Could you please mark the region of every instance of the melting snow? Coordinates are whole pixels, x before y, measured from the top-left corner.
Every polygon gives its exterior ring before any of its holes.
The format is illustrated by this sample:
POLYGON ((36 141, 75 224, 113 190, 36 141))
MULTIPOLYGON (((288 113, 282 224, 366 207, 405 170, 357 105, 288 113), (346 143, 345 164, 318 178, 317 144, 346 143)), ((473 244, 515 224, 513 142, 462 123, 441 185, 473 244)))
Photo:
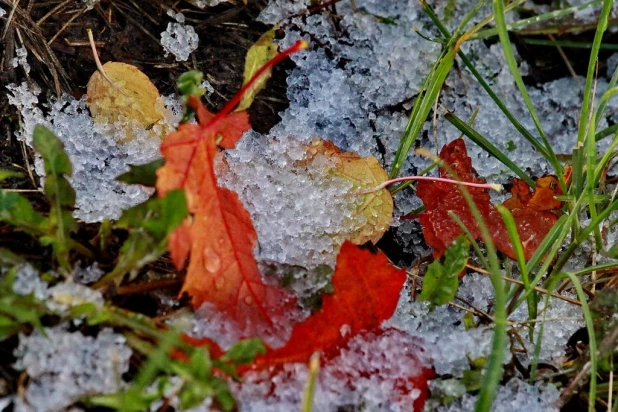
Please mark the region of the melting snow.
POLYGON ((85 336, 79 332, 68 332, 61 326, 46 329, 44 335, 37 331, 28 336, 20 335, 19 345, 14 354, 18 358, 14 368, 26 371, 30 379, 25 389, 24 397, 15 399, 17 411, 57 411, 73 404, 80 396, 114 392, 122 387, 122 374, 129 370, 129 359, 132 353, 131 349, 127 347, 123 336, 113 333, 111 329, 104 329, 95 337, 85 336))
POLYGON ((186 61, 192 52, 198 48, 199 38, 193 26, 185 24, 185 16, 181 13, 174 14, 174 12, 168 9, 168 14, 176 20, 176 22, 168 23, 167 30, 161 33, 161 45, 165 48, 166 56, 170 53, 176 57, 176 61, 186 61))
MULTIPOLYGON (((25 82, 20 85, 9 85, 9 103, 15 105, 22 114, 23 128, 17 137, 32 146, 32 135, 35 125, 41 124, 51 129, 62 141, 73 165, 73 176, 69 179, 77 194, 75 216, 87 222, 101 221, 105 218, 118 219, 122 210, 144 201, 152 194, 151 190, 135 185, 128 185, 115 181, 116 176, 128 171, 129 164, 143 164, 160 157, 159 148, 161 141, 157 138, 153 138, 152 133, 135 126, 133 131, 134 139, 122 144, 117 143, 124 139, 125 132, 121 124, 102 124, 94 122, 87 109, 85 99, 76 100, 70 96, 64 95, 58 101, 52 98, 51 102, 43 105, 47 114, 38 106, 40 90, 37 86, 31 91, 25 82)), ((170 128, 179 121, 178 115, 167 114, 165 121, 170 128)), ((41 158, 36 158, 35 167, 39 176, 44 176, 44 170, 41 158)), ((154 131, 162 126, 154 125, 154 131)))
MULTIPOLYGON (((419 388, 412 378, 421 376, 428 360, 416 339, 398 331, 392 330, 377 336, 370 334, 353 338, 337 357, 328 361, 321 367, 313 400, 313 409, 317 411, 338 411, 339 407, 364 405, 366 411, 409 411, 413 402, 421 393, 419 388)), ((244 384, 232 386, 243 411, 270 412, 299 410, 308 377, 307 365, 301 364, 285 364, 280 371, 252 372, 244 376, 244 384)))

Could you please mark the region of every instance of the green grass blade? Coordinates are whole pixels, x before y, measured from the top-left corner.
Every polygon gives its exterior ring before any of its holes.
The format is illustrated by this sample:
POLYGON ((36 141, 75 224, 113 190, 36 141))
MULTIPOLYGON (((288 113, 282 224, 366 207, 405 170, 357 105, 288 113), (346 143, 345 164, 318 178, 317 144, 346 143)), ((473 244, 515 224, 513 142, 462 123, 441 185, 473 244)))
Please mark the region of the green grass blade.
POLYGON ((609 136, 618 132, 618 124, 617 124, 610 126, 602 130, 597 132, 595 136, 595 139, 597 142, 609 136))
MULTIPOLYGON (((547 150, 514 116, 491 88, 469 58, 459 49, 458 54, 464 64, 470 71, 486 92, 515 128, 538 152, 542 154, 544 158, 549 159, 550 155, 547 150)), ((427 6, 424 10, 429 16, 436 26, 445 37, 450 38, 451 35, 446 27, 442 23, 433 10, 427 6)), ((561 169, 554 171, 559 175, 561 169)))
MULTIPOLYGON (((602 4, 602 0, 596 0, 590 2, 575 6, 542 14, 514 22, 506 25, 507 31, 514 31, 532 25, 565 17, 571 17, 572 13, 602 4)), ((470 37, 473 39, 485 39, 498 35, 498 28, 491 28, 479 32, 470 37)))
POLYGON ((427 83, 427 90, 423 92, 416 98, 412 113, 410 117, 397 151, 395 155, 394 160, 389 176, 393 178, 397 177, 409 152, 421 131, 430 112, 434 104, 440 93, 443 84, 454 63, 454 52, 452 48, 448 48, 442 53, 437 63, 432 70, 429 75, 427 83))
POLYGON ((564 273, 564 275, 570 279, 574 286, 581 304, 584 317, 589 338, 590 366, 589 400, 588 409, 589 412, 594 412, 595 410, 596 389, 597 377, 597 347, 593 321, 592 315, 587 301, 587 297, 577 277, 570 273, 564 273))
POLYGON ((571 187, 571 193, 578 196, 582 193, 584 181, 583 179, 584 153, 583 148, 585 139, 587 134, 592 95, 592 88, 595 77, 595 71, 597 63, 599 50, 602 41, 603 35, 607 28, 608 18, 614 0, 604 0, 596 30, 588 66, 580 119, 576 148, 573 152, 573 181, 571 187))
POLYGON ((448 112, 444 116, 448 121, 456 127, 464 134, 482 148, 505 165, 513 172, 523 180, 531 187, 534 188, 535 184, 534 180, 529 177, 526 173, 507 157, 504 153, 483 136, 455 115, 454 113, 448 112))
MULTIPOLYGON (((410 150, 422 129, 429 114, 433 106, 439 95, 445 80, 454 64, 455 55, 458 49, 457 39, 457 35, 480 9, 486 0, 479 0, 471 11, 466 14, 455 31, 455 37, 448 36, 449 43, 432 69, 423 84, 421 92, 415 101, 412 112, 395 156, 392 168, 389 174, 390 178, 394 178, 398 176, 405 160, 410 150)), ((422 7, 426 10, 432 10, 425 1, 421 0, 422 7)))
POLYGON ((566 187, 562 173, 562 168, 546 136, 533 104, 531 100, 518 68, 513 49, 508 35, 504 13, 504 7, 503 0, 493 0, 494 15, 499 37, 507 63, 512 75, 540 136, 547 151, 547 159, 555 170, 563 192, 566 192, 566 187))
MULTIPOLYGON (((566 40, 552 40, 532 38, 523 38, 522 42, 526 44, 554 47, 572 48, 589 49, 593 46, 593 42, 564 41, 566 40)), ((609 44, 605 43, 600 46, 600 50, 618 50, 618 44, 609 44)))
MULTIPOLYGON (((615 93, 611 93, 608 97, 605 98, 605 95, 615 88, 618 81, 618 66, 617 66, 608 85, 607 90, 601 100, 597 109, 597 113, 595 119, 595 124, 597 128, 599 124, 605 111, 605 109, 609 100, 613 95, 615 93)), ((618 50, 618 44, 617 47, 618 50)))
POLYGON ((528 319, 534 319, 537 315, 537 301, 536 292, 532 289, 530 287, 529 275, 523 248, 517 229, 516 224, 512 215, 508 209, 502 205, 497 205, 496 207, 503 219, 513 247, 517 260, 525 290, 528 296, 527 300, 528 308, 528 319))

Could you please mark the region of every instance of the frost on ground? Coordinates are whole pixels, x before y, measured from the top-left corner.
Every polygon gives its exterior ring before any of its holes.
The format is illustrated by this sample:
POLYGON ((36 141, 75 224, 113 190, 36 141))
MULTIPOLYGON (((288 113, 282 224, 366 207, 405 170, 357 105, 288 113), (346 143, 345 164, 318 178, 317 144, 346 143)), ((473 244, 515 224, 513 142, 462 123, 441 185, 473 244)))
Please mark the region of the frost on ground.
MULTIPOLYGON (((271 131, 273 135, 282 139, 293 136, 307 141, 315 136, 332 141, 341 149, 355 151, 362 155, 378 154, 376 140, 385 138, 372 130, 378 115, 389 115, 391 107, 406 101, 416 94, 424 77, 439 54, 439 46, 423 39, 414 32, 414 28, 429 27, 429 19, 423 15, 419 5, 415 2, 362 1, 362 7, 369 12, 396 19, 396 24, 383 24, 373 16, 353 12, 347 1, 338 5, 341 29, 336 34, 328 14, 319 14, 291 19, 293 24, 287 31, 281 47, 289 45, 302 35, 309 43, 323 45, 307 52, 291 56, 297 66, 288 76, 288 94, 290 106, 282 115, 282 122, 271 131)), ((301 2, 296 2, 289 6, 282 6, 284 11, 277 15, 271 5, 259 19, 271 24, 301 2)), ((387 152, 393 152, 400 137, 398 134, 385 144, 387 152)), ((287 2, 275 2, 280 5, 287 2)))
POLYGON ((27 61, 27 59, 28 53, 26 47, 16 48, 15 53, 16 57, 11 60, 11 63, 14 68, 21 66, 24 70, 27 75, 30 71, 30 66, 27 61))
MULTIPOLYGON (((505 385, 500 387, 497 393, 495 401, 491 410, 494 412, 518 412, 522 411, 531 412, 551 412, 560 410, 553 405, 558 401, 560 393, 558 389, 552 384, 542 385, 531 385, 514 377, 505 385)), ((465 395, 463 398, 443 406, 440 406, 431 402, 426 406, 426 410, 435 410, 441 412, 450 412, 471 411, 475 409, 475 405, 477 400, 477 396, 469 395, 465 395)))
MULTIPOLYGON (((59 282, 52 286, 41 279, 41 274, 29 264, 25 264, 17 267, 12 286, 13 292, 23 296, 32 295, 38 300, 42 301, 51 310, 59 314, 66 311, 70 307, 80 305, 86 303, 91 303, 100 308, 104 305, 104 298, 100 291, 88 287, 80 283, 76 283, 71 279, 59 282)), ((82 269, 78 269, 84 273, 95 272, 101 271, 96 265, 82 269)))
POLYGON ((470 369, 469 361, 488 357, 491 347, 491 338, 494 330, 486 325, 467 330, 462 321, 463 313, 459 310, 445 306, 439 307, 431 311, 427 302, 414 302, 409 299, 408 291, 403 292, 397 310, 392 319, 385 323, 389 326, 397 328, 406 332, 422 341, 428 355, 432 360, 432 364, 438 375, 447 374, 462 378, 463 371, 470 369))
POLYGON ((250 132, 242 139, 234 150, 227 151, 227 170, 220 174, 220 184, 238 193, 245 206, 251 215, 258 234, 260 248, 257 254, 258 258, 290 265, 298 265, 312 268, 320 264, 333 265, 340 246, 355 230, 360 228, 366 220, 360 216, 355 216, 355 209, 363 197, 352 197, 349 193, 354 186, 350 181, 332 175, 331 170, 334 166, 327 157, 320 155, 307 164, 304 160, 307 156, 307 144, 290 136, 279 141, 250 132))
POLYGON ((187 61, 191 53, 198 48, 199 38, 193 26, 185 24, 185 16, 181 13, 175 13, 171 10, 168 10, 168 15, 176 20, 175 22, 168 23, 167 30, 161 33, 161 44, 164 48, 166 57, 170 53, 174 55, 177 61, 187 61))
MULTIPOLYGON (((536 321, 534 325, 533 342, 537 342, 542 338, 542 343, 537 361, 553 365, 560 368, 565 359, 567 346, 567 342, 576 331, 585 325, 581 307, 566 300, 551 296, 546 306, 546 295, 540 295, 536 321), (541 328, 544 333, 540 337, 541 328)), ((457 297, 459 303, 468 304, 477 309, 487 313, 493 303, 493 290, 489 276, 473 273, 465 276, 458 290, 457 297)), ((514 348, 524 352, 519 359, 524 365, 530 365, 534 359, 535 346, 530 340, 531 324, 525 323, 529 318, 526 304, 522 303, 507 319, 515 323, 510 326, 513 335, 517 335, 521 338, 513 341, 514 348)), ((571 298, 576 300, 576 296, 564 294, 565 298, 571 298)))
MULTIPOLYGON (((347 407, 353 409, 362 404, 367 411, 408 411, 421 392, 416 379, 422 376, 424 367, 428 366, 426 357, 418 341, 414 338, 395 330, 391 330, 377 336, 372 334, 356 337, 349 342, 348 347, 342 350, 337 357, 323 362, 316 385, 315 395, 313 399, 313 411, 336 411, 347 407)), ((274 371, 252 372, 245 375, 243 384, 232 387, 243 411, 270 412, 299 410, 307 381, 308 371, 306 364, 286 364, 279 370, 274 371)))
MULTIPOLYGON (((152 192, 140 186, 128 185, 115 181, 117 176, 127 171, 130 164, 143 164, 160 157, 159 148, 161 142, 159 138, 153 138, 151 133, 136 126, 133 131, 134 139, 128 142, 120 143, 125 137, 125 130, 121 124, 102 124, 94 122, 87 109, 85 98, 78 100, 66 95, 57 100, 53 98, 49 103, 39 104, 40 89, 35 87, 32 91, 25 82, 20 85, 9 85, 9 103, 17 107, 22 116, 23 127, 16 137, 32 146, 32 135, 35 125, 41 124, 51 129, 62 141, 73 165, 73 174, 70 181, 77 194, 75 216, 87 222, 101 221, 106 218, 117 219, 122 210, 146 200, 152 192)), ((41 158, 35 160, 35 170, 39 176, 45 176, 41 158)), ((164 122, 171 128, 178 120, 177 115, 168 115, 164 122)))
POLYGON ((76 402, 81 396, 115 392, 122 388, 122 374, 129 370, 129 359, 132 353, 131 349, 125 345, 125 338, 109 329, 102 329, 96 337, 86 336, 79 332, 69 332, 62 326, 45 329, 45 334, 37 331, 28 336, 20 335, 19 345, 14 354, 17 358, 15 368, 26 372, 30 379, 22 396, 16 396, 14 400, 16 411, 58 411, 76 402))

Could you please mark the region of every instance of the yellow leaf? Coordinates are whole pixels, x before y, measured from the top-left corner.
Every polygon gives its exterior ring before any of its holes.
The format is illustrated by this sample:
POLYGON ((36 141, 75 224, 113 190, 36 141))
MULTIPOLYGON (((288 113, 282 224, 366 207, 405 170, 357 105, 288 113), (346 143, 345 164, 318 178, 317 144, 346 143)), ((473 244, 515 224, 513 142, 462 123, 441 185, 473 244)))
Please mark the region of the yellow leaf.
POLYGON ((87 103, 94 120, 99 123, 111 123, 120 122, 125 124, 126 137, 123 141, 131 140, 134 136, 130 122, 133 121, 145 129, 150 130, 157 124, 161 124, 162 128, 159 137, 165 136, 169 131, 163 122, 165 110, 157 88, 146 75, 134 66, 128 64, 116 62, 109 62, 102 66, 108 79, 107 79, 98 71, 91 76, 87 86, 87 103))
MULTIPOLYGON (((354 186, 352 191, 360 191, 373 189, 388 179, 388 175, 380 165, 376 157, 360 157, 357 153, 343 152, 330 142, 315 138, 307 149, 308 157, 303 161, 311 161, 318 153, 334 160, 334 167, 330 173, 352 182, 354 186)), ((348 240, 359 245, 370 241, 375 244, 379 241, 390 225, 393 213, 393 201, 390 193, 386 188, 375 192, 359 195, 361 200, 355 210, 356 217, 362 217, 365 221, 361 227, 348 234, 348 240)))
MULTIPOLYGON (((278 50, 277 46, 273 41, 275 36, 276 26, 262 35, 255 44, 250 47, 247 53, 246 57, 244 75, 244 84, 248 82, 262 66, 275 56, 278 50)), ((272 69, 269 69, 251 88, 246 91, 241 100, 236 110, 238 111, 247 109, 252 103, 255 97, 265 86, 272 73, 272 69)))

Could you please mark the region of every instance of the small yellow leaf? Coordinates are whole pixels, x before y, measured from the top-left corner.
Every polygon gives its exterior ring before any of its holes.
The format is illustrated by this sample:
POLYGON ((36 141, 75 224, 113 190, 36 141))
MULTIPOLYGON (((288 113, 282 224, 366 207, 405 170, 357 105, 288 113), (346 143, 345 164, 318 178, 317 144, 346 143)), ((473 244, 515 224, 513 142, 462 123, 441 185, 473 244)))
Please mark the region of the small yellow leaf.
MULTIPOLYGON (((248 82, 262 66, 275 56, 278 50, 277 45, 273 43, 275 35, 276 25, 260 37, 256 43, 249 48, 246 57, 244 75, 244 84, 248 82)), ((238 111, 247 109, 252 103, 255 97, 265 86, 272 73, 272 69, 270 69, 244 94, 236 110, 238 111)))
POLYGON ((99 123, 111 123, 120 122, 126 124, 126 137, 123 141, 131 140, 133 136, 132 127, 128 122, 135 121, 139 126, 149 130, 156 124, 161 124, 165 130, 161 130, 161 137, 165 136, 169 131, 163 122, 165 110, 157 88, 146 75, 134 66, 128 64, 116 62, 109 62, 102 65, 108 80, 98 71, 91 76, 87 86, 87 103, 94 120, 99 123))
MULTIPOLYGON (((350 152, 343 152, 332 143, 315 138, 307 149, 308 156, 304 161, 310 161, 318 154, 331 158, 335 163, 331 173, 353 183, 353 191, 371 190, 387 180, 389 176, 380 165, 377 159, 373 156, 361 158, 358 154, 350 152)), ((390 225, 393 213, 393 198, 387 189, 380 190, 362 195, 358 195, 362 200, 355 210, 356 217, 362 217, 365 221, 361 227, 348 234, 348 240, 359 245, 370 241, 375 244, 379 241, 390 225)))

